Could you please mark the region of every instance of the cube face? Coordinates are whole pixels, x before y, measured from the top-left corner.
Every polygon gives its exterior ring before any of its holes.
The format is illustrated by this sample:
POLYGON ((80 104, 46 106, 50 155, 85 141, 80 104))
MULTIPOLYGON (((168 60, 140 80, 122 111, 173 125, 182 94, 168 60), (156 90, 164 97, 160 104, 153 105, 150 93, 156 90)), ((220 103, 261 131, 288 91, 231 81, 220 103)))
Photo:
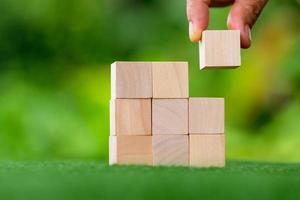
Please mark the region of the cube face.
POLYGON ((152 130, 151 129, 151 99, 114 99, 116 100, 111 100, 110 105, 111 117, 110 115, 111 131, 111 135, 151 135, 152 130))
POLYGON ((189 150, 190 154, 190 164, 191 166, 202 167, 221 167, 225 166, 225 149, 224 134, 219 134, 217 135, 191 135, 189 136, 190 148, 189 150))
POLYGON ((152 165, 153 161, 152 148, 152 137, 150 136, 110 136, 110 148, 109 146, 110 151, 109 156, 110 154, 110 164, 137 164, 152 165))
POLYGON ((109 163, 110 165, 118 163, 117 162, 117 143, 116 136, 109 136, 109 163))
POLYGON ((190 98, 189 101, 189 134, 223 134, 224 132, 224 99, 222 98, 190 98))
POLYGON ((208 30, 203 32, 202 37, 202 41, 200 44, 200 69, 211 68, 235 68, 241 66, 240 49, 240 31, 236 30, 208 30))
POLYGON ((188 66, 187 62, 153 62, 152 65, 153 87, 153 98, 188 98, 189 93, 188 92, 188 66))
POLYGON ((186 135, 154 135, 153 138, 153 164, 156 165, 168 165, 187 166, 189 163, 189 153, 188 136, 186 135))
POLYGON ((153 99, 152 102, 152 131, 153 135, 162 134, 188 134, 188 99, 153 99))
POLYGON ((116 62, 111 65, 111 99, 120 98, 152 98, 152 67, 151 62, 116 62))

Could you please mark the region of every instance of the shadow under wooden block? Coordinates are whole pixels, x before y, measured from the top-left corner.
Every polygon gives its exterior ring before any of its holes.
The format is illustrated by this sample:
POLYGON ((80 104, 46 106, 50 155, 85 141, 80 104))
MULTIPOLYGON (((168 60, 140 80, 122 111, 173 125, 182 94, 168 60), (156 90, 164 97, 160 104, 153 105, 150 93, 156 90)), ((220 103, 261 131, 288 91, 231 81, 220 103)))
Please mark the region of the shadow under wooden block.
POLYGON ((110 165, 115 164, 137 164, 152 165, 153 161, 152 150, 152 136, 110 136, 109 147, 109 163, 110 165))
POLYGON ((218 134, 216 135, 189 135, 189 142, 190 148, 189 146, 190 158, 190 164, 191 166, 202 167, 221 167, 225 166, 225 149, 224 134, 218 134))
POLYGON ((151 99, 116 99, 110 101, 110 134, 113 135, 151 135, 151 99))
POLYGON ((152 133, 153 135, 160 134, 188 134, 188 99, 153 99, 152 102, 152 133))
POLYGON ((189 150, 188 139, 188 135, 154 135, 152 136, 153 140, 153 164, 156 165, 168 165, 187 166, 189 163, 189 150))
POLYGON ((190 98, 189 101, 189 134, 223 134, 224 132, 224 98, 190 98))
POLYGON ((152 65, 153 87, 153 98, 188 98, 189 94, 188 83, 188 63, 186 62, 153 62, 152 65))
POLYGON ((111 66, 111 99, 120 98, 152 98, 152 67, 151 62, 114 62, 111 66))
POLYGON ((202 40, 199 44, 200 50, 200 69, 219 68, 235 68, 241 66, 240 45, 240 30, 207 30, 202 32, 202 40))

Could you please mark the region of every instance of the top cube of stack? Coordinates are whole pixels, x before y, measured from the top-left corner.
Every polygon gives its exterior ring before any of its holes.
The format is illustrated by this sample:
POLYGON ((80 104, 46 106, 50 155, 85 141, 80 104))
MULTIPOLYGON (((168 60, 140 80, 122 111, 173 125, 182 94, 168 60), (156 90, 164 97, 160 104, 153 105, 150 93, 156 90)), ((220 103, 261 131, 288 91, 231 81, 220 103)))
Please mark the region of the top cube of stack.
POLYGON ((122 98, 152 98, 152 66, 150 62, 114 62, 111 66, 111 99, 122 98))
POLYGON ((111 67, 111 99, 122 98, 188 98, 188 66, 187 62, 114 62, 111 67))
POLYGON ((203 31, 202 38, 202 42, 200 42, 200 69, 219 68, 235 68, 241 66, 240 49, 240 30, 207 30, 203 31))

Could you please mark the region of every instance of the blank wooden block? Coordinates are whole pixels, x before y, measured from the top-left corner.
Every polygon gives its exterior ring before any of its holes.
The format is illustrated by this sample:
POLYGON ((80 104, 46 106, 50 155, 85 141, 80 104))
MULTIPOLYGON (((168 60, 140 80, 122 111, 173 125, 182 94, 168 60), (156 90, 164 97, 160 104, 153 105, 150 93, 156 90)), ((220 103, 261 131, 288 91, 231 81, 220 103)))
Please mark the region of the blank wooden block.
POLYGON ((153 99, 152 102, 152 133, 153 135, 160 134, 188 134, 188 99, 153 99))
POLYGON ((114 62, 111 66, 111 99, 120 98, 152 98, 152 67, 151 62, 114 62))
POLYGON ((153 62, 152 64, 153 86, 153 98, 188 98, 189 95, 188 90, 189 92, 188 85, 188 63, 186 62, 153 62))
POLYGON ((200 42, 200 69, 219 68, 235 68, 241 66, 240 47, 240 30, 207 30, 202 32, 202 42, 200 42))
POLYGON ((116 99, 110 101, 110 134, 113 135, 151 135, 151 99, 116 99))
POLYGON ((189 141, 190 149, 189 147, 190 157, 190 165, 192 166, 205 167, 221 167, 225 166, 225 153, 224 134, 220 134, 218 135, 189 135, 189 141))
POLYGON ((152 150, 152 136, 110 136, 109 149, 109 164, 143 164, 152 165, 153 161, 152 150))
POLYGON ((189 101, 189 134, 223 134, 224 132, 224 98, 190 98, 189 101))
POLYGON ((188 165, 189 163, 189 153, 188 136, 186 135, 154 135, 152 136, 153 140, 153 164, 156 165, 188 165))

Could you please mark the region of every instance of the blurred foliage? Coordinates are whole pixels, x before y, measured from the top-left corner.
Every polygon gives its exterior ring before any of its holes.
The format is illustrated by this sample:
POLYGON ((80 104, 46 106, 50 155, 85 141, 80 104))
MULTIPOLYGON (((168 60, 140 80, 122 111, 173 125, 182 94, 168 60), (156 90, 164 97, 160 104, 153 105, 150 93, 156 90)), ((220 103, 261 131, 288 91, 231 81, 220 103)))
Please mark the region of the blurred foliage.
MULTIPOLYGON (((185 1, 133 0, 29 0, 25 1, 15 0, 1 0, 0 15, 0 152, 0 159, 38 159, 93 158, 106 159, 108 150, 110 81, 110 63, 116 60, 158 60, 188 60, 190 67, 190 96, 224 96, 226 100, 226 127, 227 157, 231 159, 249 159, 279 161, 300 161, 300 33, 300 9, 297 1, 271 0, 252 31, 253 44, 251 48, 242 52, 242 67, 236 70, 200 71, 198 64, 198 46, 189 42, 185 10, 185 1)), ((210 29, 225 29, 228 8, 211 9, 210 29)))

